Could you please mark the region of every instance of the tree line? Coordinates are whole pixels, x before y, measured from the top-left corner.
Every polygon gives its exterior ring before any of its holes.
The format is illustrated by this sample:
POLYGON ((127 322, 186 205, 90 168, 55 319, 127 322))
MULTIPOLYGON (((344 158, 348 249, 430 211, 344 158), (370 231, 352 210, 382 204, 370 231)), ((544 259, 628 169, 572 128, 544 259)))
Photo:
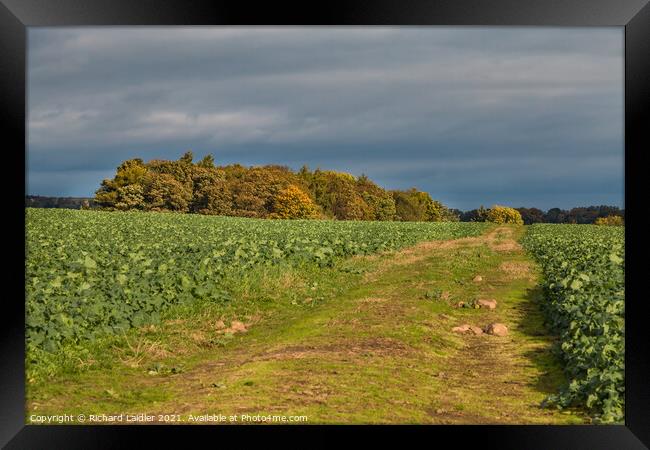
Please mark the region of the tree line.
MULTIPOLYGON (((569 210, 565 210, 558 208, 552 208, 546 211, 536 208, 530 208, 522 207, 514 208, 520 214, 524 224, 528 225, 536 223, 579 224, 605 224, 622 225, 625 217, 625 211, 615 206, 599 205, 601 206, 576 207, 569 210)), ((465 212, 454 210, 459 216, 459 220, 464 222, 481 221, 486 221, 490 210, 490 209, 482 207, 465 212)))
POLYGON ((25 207, 40 208, 53 208, 76 209, 90 209, 95 206, 93 198, 81 197, 52 197, 44 196, 26 195, 25 200, 25 207))
POLYGON ((164 211, 259 218, 424 221, 484 221, 531 224, 536 223, 623 224, 624 210, 614 206, 600 206, 578 207, 567 210, 553 208, 546 211, 536 208, 481 207, 468 211, 448 208, 427 193, 414 188, 406 190, 385 190, 364 175, 357 177, 347 173, 316 169, 312 171, 305 165, 298 172, 279 165, 246 167, 239 164, 216 166, 212 155, 208 155, 195 163, 193 153, 189 151, 176 161, 154 159, 146 163, 140 158, 129 159, 119 165, 113 178, 103 180, 94 198, 26 196, 26 207, 121 210, 164 211))
POLYGON ((520 213, 525 224, 542 223, 560 223, 583 224, 618 224, 622 225, 625 215, 625 210, 615 206, 599 205, 601 206, 576 207, 569 210, 565 210, 558 208, 552 208, 545 212, 536 208, 516 208, 520 213))

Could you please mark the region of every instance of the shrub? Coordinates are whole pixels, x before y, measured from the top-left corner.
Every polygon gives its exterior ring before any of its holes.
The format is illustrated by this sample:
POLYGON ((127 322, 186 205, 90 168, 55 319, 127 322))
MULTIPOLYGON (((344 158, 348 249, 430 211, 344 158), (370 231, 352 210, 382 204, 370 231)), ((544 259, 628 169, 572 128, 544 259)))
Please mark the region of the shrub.
POLYGON ((609 215, 611 216, 597 218, 594 222, 595 225, 614 226, 624 226, 624 220, 621 216, 615 215, 609 215))
POLYGON ((499 205, 495 205, 488 210, 486 218, 487 221, 499 224, 510 223, 521 225, 524 223, 521 214, 516 209, 499 205))

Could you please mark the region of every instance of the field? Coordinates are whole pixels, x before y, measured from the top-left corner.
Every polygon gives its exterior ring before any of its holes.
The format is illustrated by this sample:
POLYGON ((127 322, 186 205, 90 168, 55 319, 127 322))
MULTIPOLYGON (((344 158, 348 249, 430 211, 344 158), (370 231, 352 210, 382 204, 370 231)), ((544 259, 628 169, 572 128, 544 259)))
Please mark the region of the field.
POLYGON ((41 350, 54 353, 63 344, 76 344, 108 334, 121 333, 131 328, 160 323, 160 313, 172 305, 200 300, 215 303, 226 303, 232 300, 230 293, 224 289, 222 280, 261 265, 271 266, 276 264, 331 266, 336 259, 357 255, 398 249, 425 240, 450 239, 478 235, 484 227, 480 224, 457 223, 451 224, 383 222, 276 221, 174 214, 152 214, 43 209, 27 209, 27 253, 26 276, 27 313, 26 328, 27 345, 36 371, 41 350))
POLYGON ((623 229, 587 226, 500 226, 482 223, 439 223, 263 220, 159 213, 122 213, 27 209, 26 295, 27 299, 27 416, 61 411, 114 414, 122 412, 176 413, 180 417, 210 411, 306 415, 311 423, 583 423, 593 417, 604 422, 620 420, 622 355, 622 307, 624 288, 622 282, 623 229), (460 335, 450 330, 463 322, 481 326, 494 322, 507 323, 507 337, 460 335), (497 299, 496 311, 474 308, 481 298, 497 299), (552 352, 558 335, 562 344, 561 359, 552 352), (539 265, 522 249, 520 240, 539 265))

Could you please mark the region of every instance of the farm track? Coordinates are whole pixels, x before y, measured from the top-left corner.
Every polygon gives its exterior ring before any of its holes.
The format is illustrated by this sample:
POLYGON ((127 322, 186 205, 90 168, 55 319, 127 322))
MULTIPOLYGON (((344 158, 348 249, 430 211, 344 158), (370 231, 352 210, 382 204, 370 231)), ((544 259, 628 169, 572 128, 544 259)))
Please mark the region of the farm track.
MULTIPOLYGON (((228 346, 208 349, 185 372, 163 377, 106 377, 113 400, 103 400, 103 408, 111 405, 117 415, 128 405, 129 412, 155 414, 249 414, 306 415, 309 423, 550 424, 582 423, 580 415, 541 408, 539 403, 563 381, 559 366, 549 351, 553 338, 545 332, 538 306, 537 269, 517 242, 524 228, 500 226, 479 237, 427 242, 390 254, 352 258, 369 267, 359 282, 341 295, 278 326, 260 321, 228 346), (451 327, 466 323, 482 327, 494 321, 506 324, 510 333, 506 336, 452 334, 451 327), (496 299, 498 304, 495 311, 454 307, 472 297, 496 299), (165 393, 152 401, 137 395, 143 392, 165 393), (442 292, 442 298, 432 300, 423 295, 433 289, 442 292), (471 281, 480 274, 481 282, 471 281)), ((60 387, 58 399, 49 399, 47 409, 79 408, 93 402, 92 376, 84 376, 60 387)))

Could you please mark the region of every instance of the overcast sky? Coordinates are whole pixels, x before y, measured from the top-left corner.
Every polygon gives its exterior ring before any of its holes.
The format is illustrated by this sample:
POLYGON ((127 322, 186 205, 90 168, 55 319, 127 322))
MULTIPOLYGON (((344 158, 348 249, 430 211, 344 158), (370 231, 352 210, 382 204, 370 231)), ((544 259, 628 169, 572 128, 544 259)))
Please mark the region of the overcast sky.
POLYGON ((466 209, 495 204, 549 208, 607 204, 623 206, 623 28, 377 27, 96 27, 88 28, 30 28, 28 35, 28 195, 92 196, 103 178, 111 178, 118 164, 126 158, 175 159, 190 148, 197 158, 212 152, 218 165, 238 162, 245 165, 278 164, 345 171, 357 175, 364 173, 387 189, 418 187, 451 207, 466 209))

